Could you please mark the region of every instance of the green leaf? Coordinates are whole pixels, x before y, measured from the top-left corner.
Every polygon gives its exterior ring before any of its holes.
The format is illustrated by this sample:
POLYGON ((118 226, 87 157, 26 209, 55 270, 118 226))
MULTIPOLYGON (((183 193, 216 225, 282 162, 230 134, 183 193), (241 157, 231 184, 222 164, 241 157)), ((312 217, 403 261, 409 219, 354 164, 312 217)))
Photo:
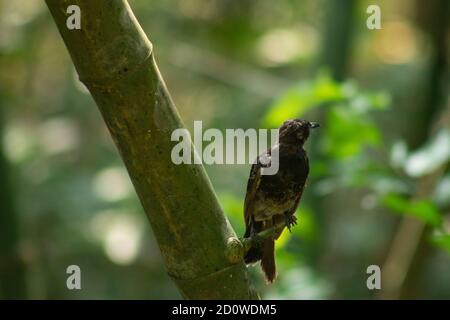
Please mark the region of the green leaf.
POLYGON ((288 90, 271 106, 263 121, 265 126, 273 127, 277 127, 285 120, 303 116, 309 110, 320 106, 325 103, 345 99, 345 92, 341 86, 336 82, 326 73, 321 73, 311 82, 303 82, 288 90))
POLYGON ((432 201, 426 200, 417 200, 413 201, 406 198, 397 194, 391 193, 384 196, 382 202, 386 207, 390 209, 394 212, 400 214, 413 216, 432 226, 437 227, 442 227, 442 217, 439 211, 432 201))
POLYGON ((371 122, 359 116, 352 115, 343 107, 338 106, 330 109, 327 120, 326 135, 323 140, 325 152, 330 154, 332 157, 343 158, 353 156, 361 152, 364 147, 371 145, 378 145, 381 141, 381 136, 377 127, 371 122))
POLYGON ((348 81, 341 83, 334 81, 328 72, 320 71, 316 78, 311 81, 306 81, 296 85, 289 89, 276 100, 270 108, 263 121, 263 126, 273 127, 277 127, 285 120, 304 116, 306 112, 314 108, 327 106, 338 103, 345 103, 346 112, 364 114, 371 110, 379 110, 386 109, 390 102, 390 97, 386 92, 369 93, 361 92, 353 81, 348 81))
POLYGON ((430 239, 433 244, 445 250, 449 253, 450 253, 450 235, 448 234, 435 234, 430 239))

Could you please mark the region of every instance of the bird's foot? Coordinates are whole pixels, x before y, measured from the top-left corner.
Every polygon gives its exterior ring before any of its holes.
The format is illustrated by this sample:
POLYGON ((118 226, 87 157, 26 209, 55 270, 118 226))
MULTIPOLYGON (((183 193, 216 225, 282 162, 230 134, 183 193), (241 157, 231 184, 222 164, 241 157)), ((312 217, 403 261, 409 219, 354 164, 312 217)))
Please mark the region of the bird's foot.
POLYGON ((297 225, 297 219, 295 215, 289 215, 287 216, 286 217, 285 224, 289 231, 290 233, 291 231, 292 226, 297 225))

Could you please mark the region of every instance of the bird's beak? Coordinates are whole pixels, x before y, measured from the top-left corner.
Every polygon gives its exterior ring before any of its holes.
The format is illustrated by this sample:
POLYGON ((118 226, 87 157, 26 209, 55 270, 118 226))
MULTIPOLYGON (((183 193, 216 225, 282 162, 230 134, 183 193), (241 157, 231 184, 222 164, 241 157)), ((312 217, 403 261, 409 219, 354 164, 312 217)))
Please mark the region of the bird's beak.
POLYGON ((316 128, 320 127, 319 123, 315 122, 309 122, 310 129, 311 128, 316 128))

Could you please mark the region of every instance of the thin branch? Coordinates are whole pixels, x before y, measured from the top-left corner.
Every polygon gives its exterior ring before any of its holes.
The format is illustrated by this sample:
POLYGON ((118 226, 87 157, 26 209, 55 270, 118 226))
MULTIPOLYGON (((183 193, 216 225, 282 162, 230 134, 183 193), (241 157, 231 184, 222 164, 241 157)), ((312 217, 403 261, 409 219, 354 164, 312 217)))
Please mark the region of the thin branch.
POLYGON ((247 238, 242 238, 241 240, 244 250, 244 255, 249 251, 251 247, 273 236, 278 232, 282 230, 285 226, 286 228, 286 224, 287 223, 283 222, 273 226, 270 228, 264 230, 257 234, 247 238))

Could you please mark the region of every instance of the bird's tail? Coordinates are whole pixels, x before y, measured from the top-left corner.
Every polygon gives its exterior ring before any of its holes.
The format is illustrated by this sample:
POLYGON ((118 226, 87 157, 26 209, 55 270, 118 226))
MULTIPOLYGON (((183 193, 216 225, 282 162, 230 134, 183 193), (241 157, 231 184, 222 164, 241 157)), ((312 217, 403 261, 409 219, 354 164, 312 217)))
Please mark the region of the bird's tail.
POLYGON ((267 282, 271 283, 275 280, 276 276, 276 268, 274 252, 274 247, 275 243, 273 239, 268 239, 264 241, 264 242, 261 249, 262 253, 261 260, 261 266, 266 278, 267 282))
MULTIPOLYGON (((244 258, 245 263, 248 264, 254 263, 262 259, 263 248, 261 244, 254 244, 249 250, 246 254, 244 258)), ((262 225, 261 223, 252 222, 247 226, 244 238, 249 237, 261 231, 262 225)))
POLYGON ((267 239, 260 245, 252 246, 245 256, 244 260, 246 264, 254 263, 261 260, 261 266, 266 278, 267 282, 271 283, 275 280, 276 276, 276 268, 274 252, 274 239, 267 239))
MULTIPOLYGON (((244 260, 246 264, 254 263, 261 260, 261 266, 266 278, 267 282, 271 283, 275 280, 276 276, 276 268, 274 252, 274 238, 270 238, 265 240, 261 243, 254 244, 245 255, 244 260)), ((244 237, 249 237, 259 232, 265 228, 270 227, 271 223, 265 222, 267 223, 252 221, 247 227, 244 237)))

